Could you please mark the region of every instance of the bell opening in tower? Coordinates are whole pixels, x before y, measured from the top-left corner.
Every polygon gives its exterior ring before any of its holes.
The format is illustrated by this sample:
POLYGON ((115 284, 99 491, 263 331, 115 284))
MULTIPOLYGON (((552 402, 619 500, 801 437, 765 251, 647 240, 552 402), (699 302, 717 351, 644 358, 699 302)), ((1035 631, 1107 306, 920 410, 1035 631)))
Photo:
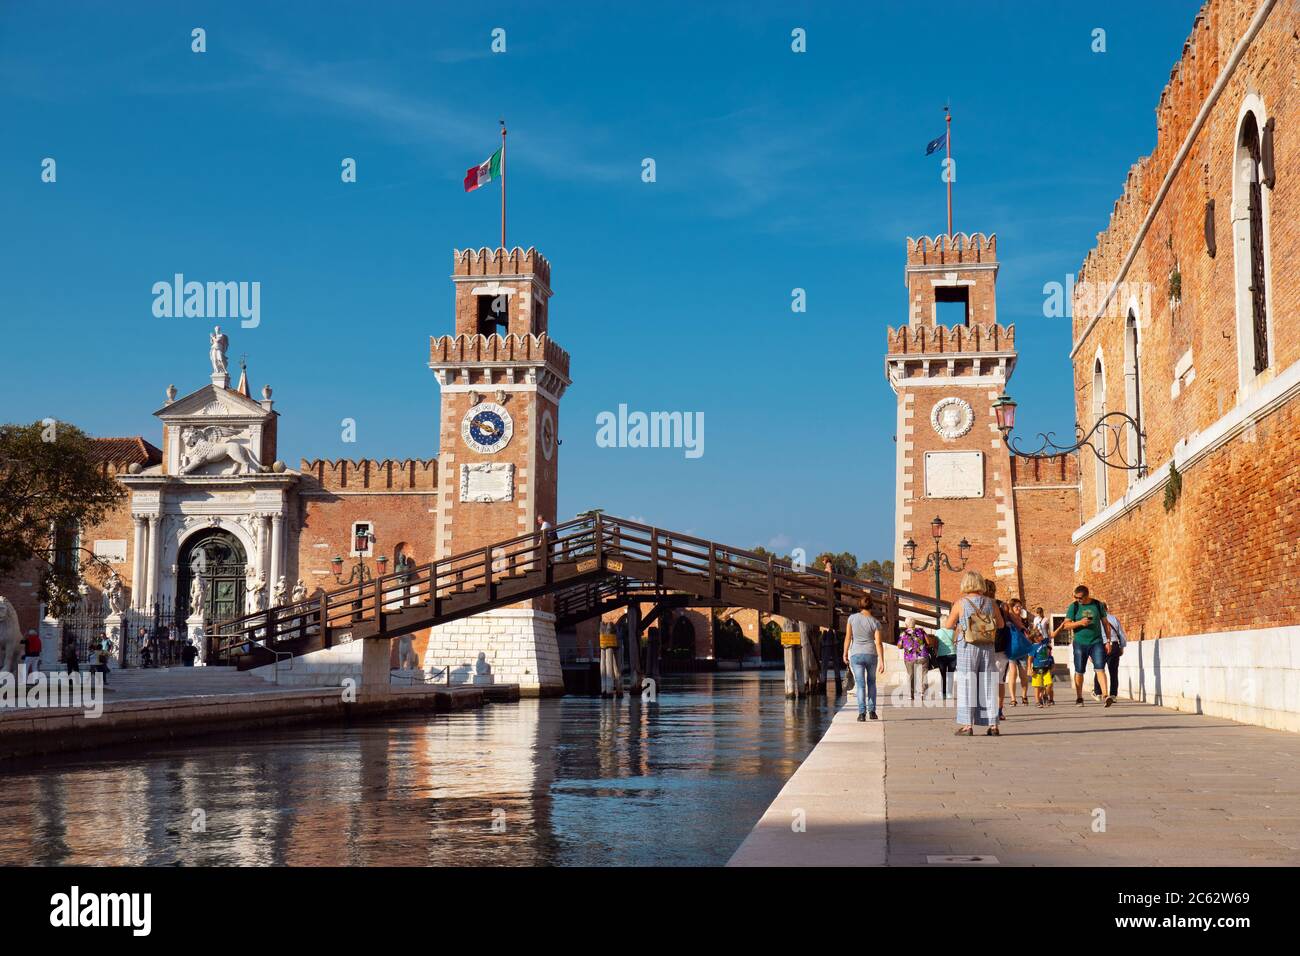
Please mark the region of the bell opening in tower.
POLYGON ((935 324, 942 326, 969 325, 969 288, 965 286, 935 286, 935 324))
POLYGON ((508 326, 509 306, 509 297, 504 294, 477 295, 477 334, 488 336, 497 335, 504 335, 508 326))

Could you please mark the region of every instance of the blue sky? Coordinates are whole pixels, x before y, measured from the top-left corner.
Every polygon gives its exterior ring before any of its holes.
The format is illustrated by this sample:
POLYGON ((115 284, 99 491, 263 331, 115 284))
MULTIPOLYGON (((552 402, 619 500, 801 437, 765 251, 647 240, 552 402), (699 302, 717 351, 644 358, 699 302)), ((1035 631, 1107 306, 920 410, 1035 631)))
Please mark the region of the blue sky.
POLYGON ((1131 163, 1154 145, 1154 108, 1199 6, 1195 1, 936 3, 800 4, 467 4, 177 3, 0 4, 0 420, 68 419, 99 435, 141 434, 160 442, 155 411, 171 382, 184 394, 207 382, 207 320, 153 317, 151 285, 172 277, 261 282, 261 326, 230 329, 232 364, 246 352, 255 391, 270 382, 281 416, 280 457, 429 457, 437 452, 438 389, 428 368, 428 336, 451 331, 451 249, 498 242, 496 186, 464 195, 463 172, 495 149, 499 115, 509 122, 509 244, 538 247, 553 263, 552 337, 571 353, 573 384, 561 406, 561 518, 592 506, 734 544, 888 557, 892 550, 895 401, 882 372, 886 326, 905 324, 904 239, 945 229, 939 158, 922 156, 953 104, 956 228, 999 234, 999 319, 1016 325, 1020 362, 1012 383, 1024 432, 1073 430, 1067 319, 1043 317, 1043 285, 1075 271, 1106 221, 1131 163), (705 413, 705 451, 597 448, 596 415, 619 407, 705 413), (342 158, 357 159, 358 183, 340 182, 342 158), (207 30, 207 53, 190 52, 192 28, 207 30), (57 183, 40 182, 42 158, 57 160, 57 183), (807 30, 807 53, 790 51, 793 28, 807 30), (807 313, 791 313, 793 288, 806 289, 807 313), (343 443, 341 419, 357 420, 357 442, 343 443), (495 27, 506 30, 506 53, 489 51, 495 27), (656 160, 657 182, 641 182, 643 158, 656 160), (1093 29, 1106 30, 1106 53, 1091 52, 1093 29))

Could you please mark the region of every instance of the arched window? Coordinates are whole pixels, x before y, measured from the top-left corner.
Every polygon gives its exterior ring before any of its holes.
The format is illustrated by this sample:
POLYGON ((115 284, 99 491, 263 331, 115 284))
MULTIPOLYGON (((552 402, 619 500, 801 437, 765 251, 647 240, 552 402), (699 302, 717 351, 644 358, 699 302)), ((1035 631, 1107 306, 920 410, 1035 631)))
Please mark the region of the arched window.
MULTIPOLYGON (((1134 309, 1130 308, 1126 322, 1124 340, 1124 372, 1125 412, 1139 424, 1136 428, 1129 426, 1125 428, 1125 461, 1131 465, 1140 463, 1145 450, 1141 446, 1140 434, 1142 417, 1140 381, 1138 319, 1134 309)), ((1139 475, 1136 469, 1129 472, 1130 482, 1135 481, 1139 475)))
POLYGON ((1261 143, 1263 120, 1263 103, 1252 94, 1243 106, 1234 153, 1233 201, 1232 210, 1235 265, 1239 384, 1245 388, 1272 364, 1272 331, 1270 319, 1268 191, 1265 187, 1261 143))
MULTIPOLYGON (((1098 444, 1098 454, 1094 454, 1095 468, 1096 497, 1098 512, 1108 506, 1107 467, 1102 455, 1107 453, 1107 429, 1102 428, 1094 436, 1092 440, 1098 444)), ((1095 360, 1092 390, 1092 407, 1094 424, 1106 414, 1105 379, 1102 358, 1099 353, 1095 360)))

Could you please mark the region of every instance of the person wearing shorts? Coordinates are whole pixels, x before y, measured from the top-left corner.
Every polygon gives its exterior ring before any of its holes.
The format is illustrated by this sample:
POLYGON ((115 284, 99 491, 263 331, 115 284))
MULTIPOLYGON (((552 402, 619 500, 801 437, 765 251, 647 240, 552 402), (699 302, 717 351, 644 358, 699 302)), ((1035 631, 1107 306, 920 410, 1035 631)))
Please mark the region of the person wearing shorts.
POLYGON ((1039 641, 1035 643, 1031 659, 1032 670, 1031 685, 1034 689, 1036 704, 1040 708, 1054 704, 1052 669, 1054 665, 1051 641, 1040 637, 1039 641))
POLYGON ((1085 585, 1079 585, 1074 592, 1074 600, 1066 611, 1066 618, 1058 627, 1054 635, 1066 631, 1071 632, 1074 664, 1074 683, 1076 694, 1076 706, 1083 706, 1083 686, 1086 664, 1091 661, 1102 692, 1105 707, 1110 707, 1115 699, 1110 692, 1106 670, 1106 660, 1111 640, 1106 608, 1102 602, 1090 599, 1089 590, 1085 585))

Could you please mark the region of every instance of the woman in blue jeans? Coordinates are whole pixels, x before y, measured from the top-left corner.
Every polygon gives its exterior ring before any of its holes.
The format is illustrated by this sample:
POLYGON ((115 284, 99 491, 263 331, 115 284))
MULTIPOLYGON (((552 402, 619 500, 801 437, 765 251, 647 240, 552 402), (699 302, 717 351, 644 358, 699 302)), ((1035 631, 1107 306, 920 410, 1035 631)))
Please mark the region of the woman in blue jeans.
POLYGON ((857 687, 858 721, 866 721, 868 712, 871 720, 878 719, 875 707, 877 673, 884 674, 884 663, 880 622, 872 614, 872 598, 868 595, 863 595, 859 603, 859 612, 850 616, 847 623, 844 647, 844 662, 851 667, 857 687))

